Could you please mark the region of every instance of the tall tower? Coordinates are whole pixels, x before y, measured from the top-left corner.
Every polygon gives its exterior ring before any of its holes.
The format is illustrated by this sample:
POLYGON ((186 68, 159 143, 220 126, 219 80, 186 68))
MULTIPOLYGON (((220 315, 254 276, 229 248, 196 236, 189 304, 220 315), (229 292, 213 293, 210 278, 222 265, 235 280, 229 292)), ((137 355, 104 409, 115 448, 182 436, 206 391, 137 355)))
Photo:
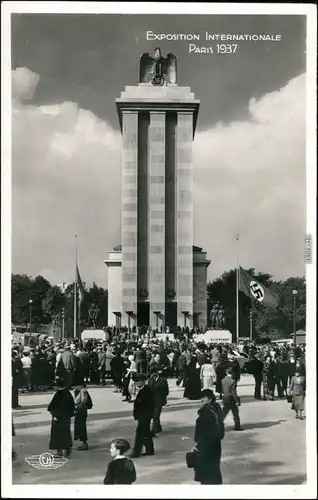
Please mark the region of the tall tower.
MULTIPOLYGON (((130 326, 137 325, 148 325, 159 329, 162 325, 177 326, 192 326, 194 318, 194 283, 202 282, 194 277, 193 244, 193 170, 192 147, 199 107, 199 102, 189 88, 176 85, 176 58, 170 53, 163 59, 160 49, 156 49, 153 57, 146 53, 141 56, 139 85, 127 86, 116 103, 123 140, 122 161, 122 246, 114 248, 105 262, 109 269, 109 323, 130 326)), ((205 259, 205 293, 203 303, 206 298, 206 269, 209 263, 205 259)))

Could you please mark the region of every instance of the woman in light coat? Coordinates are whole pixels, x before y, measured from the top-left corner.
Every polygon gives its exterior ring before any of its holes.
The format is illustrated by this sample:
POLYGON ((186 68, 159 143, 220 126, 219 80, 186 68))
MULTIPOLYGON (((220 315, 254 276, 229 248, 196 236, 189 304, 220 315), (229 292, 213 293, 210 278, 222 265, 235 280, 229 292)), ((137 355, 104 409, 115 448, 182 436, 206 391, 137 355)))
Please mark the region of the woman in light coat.
POLYGON ((135 360, 133 355, 130 355, 128 358, 130 362, 130 366, 128 369, 129 374, 130 378, 129 386, 130 400, 129 402, 133 402, 136 398, 137 394, 137 387, 134 379, 137 372, 137 364, 135 360))
POLYGON ((200 377, 203 388, 203 390, 206 389, 212 389, 215 379, 215 372, 210 358, 206 358, 206 359, 200 370, 200 377))
POLYGON ((305 399, 306 391, 306 379, 301 373, 300 369, 297 366, 295 376, 292 377, 288 393, 292 396, 292 408, 295 412, 295 418, 302 420, 304 419, 303 415, 305 399))

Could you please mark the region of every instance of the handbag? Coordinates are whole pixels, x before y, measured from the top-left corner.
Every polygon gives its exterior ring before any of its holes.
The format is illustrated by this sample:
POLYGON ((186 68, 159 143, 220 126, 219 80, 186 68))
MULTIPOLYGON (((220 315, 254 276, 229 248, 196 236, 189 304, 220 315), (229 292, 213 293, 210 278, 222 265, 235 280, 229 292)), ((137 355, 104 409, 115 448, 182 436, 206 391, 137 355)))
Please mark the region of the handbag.
POLYGON ((287 396, 287 401, 288 403, 292 403, 292 398, 293 400, 292 395, 287 395, 286 398, 287 396))
POLYGON ((199 454, 198 451, 194 450, 186 453, 186 463, 188 468, 195 468, 196 462, 197 464, 198 454, 199 454))

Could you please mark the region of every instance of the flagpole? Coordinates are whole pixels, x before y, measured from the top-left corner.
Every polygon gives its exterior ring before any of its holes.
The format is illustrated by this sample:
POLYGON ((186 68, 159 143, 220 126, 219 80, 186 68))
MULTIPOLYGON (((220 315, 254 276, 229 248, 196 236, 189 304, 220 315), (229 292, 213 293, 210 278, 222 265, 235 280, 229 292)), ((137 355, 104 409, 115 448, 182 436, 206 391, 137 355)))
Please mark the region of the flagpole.
POLYGON ((75 234, 75 272, 74 291, 74 334, 74 338, 77 338, 77 234, 75 234))
POLYGON ((236 343, 238 343, 239 339, 239 234, 237 234, 236 237, 237 244, 236 261, 236 343))

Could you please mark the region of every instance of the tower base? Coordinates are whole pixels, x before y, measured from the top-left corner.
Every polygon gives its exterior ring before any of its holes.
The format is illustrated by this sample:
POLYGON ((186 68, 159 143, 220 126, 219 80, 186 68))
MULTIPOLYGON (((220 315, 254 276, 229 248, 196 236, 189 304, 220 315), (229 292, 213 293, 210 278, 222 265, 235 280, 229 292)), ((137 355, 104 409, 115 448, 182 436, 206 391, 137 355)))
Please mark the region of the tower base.
POLYGON ((134 326, 146 326, 159 331, 164 326, 168 326, 172 332, 177 326, 190 328, 194 327, 205 328, 207 324, 207 268, 211 262, 206 259, 206 252, 203 252, 202 248, 195 246, 193 248, 193 314, 186 314, 185 310, 182 324, 178 324, 177 314, 178 306, 177 302, 174 297, 171 297, 171 291, 167 291, 166 301, 163 310, 154 311, 151 315, 148 297, 148 290, 141 290, 139 299, 137 303, 137 312, 123 310, 122 291, 122 246, 116 246, 109 254, 108 259, 104 261, 108 269, 108 326, 125 327, 131 328, 134 326))

